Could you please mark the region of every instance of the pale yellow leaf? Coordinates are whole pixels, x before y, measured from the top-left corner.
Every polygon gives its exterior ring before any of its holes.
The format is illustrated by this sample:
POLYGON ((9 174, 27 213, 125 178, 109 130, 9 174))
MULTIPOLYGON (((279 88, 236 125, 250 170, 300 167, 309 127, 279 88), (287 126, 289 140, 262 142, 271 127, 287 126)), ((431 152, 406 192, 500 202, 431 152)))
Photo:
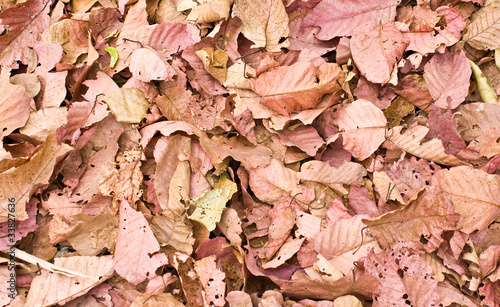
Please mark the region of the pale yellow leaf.
POLYGON ((203 224, 204 224, 209 231, 213 231, 216 227, 216 223, 220 221, 222 213, 225 208, 226 203, 230 200, 232 196, 237 190, 237 185, 230 180, 227 174, 223 174, 214 189, 205 193, 194 199, 191 203, 195 208, 194 212, 188 217, 203 224))
POLYGON ((233 14, 241 19, 243 26, 242 32, 245 37, 254 42, 253 48, 265 47, 267 51, 278 52, 283 48, 288 47, 289 43, 288 39, 289 33, 288 23, 289 23, 288 15, 281 0, 264 0, 256 2, 249 0, 236 0, 233 9, 233 14))
POLYGON ((140 123, 148 111, 150 103, 145 97, 144 93, 137 88, 122 88, 107 94, 106 94, 104 99, 117 121, 128 123, 140 123))

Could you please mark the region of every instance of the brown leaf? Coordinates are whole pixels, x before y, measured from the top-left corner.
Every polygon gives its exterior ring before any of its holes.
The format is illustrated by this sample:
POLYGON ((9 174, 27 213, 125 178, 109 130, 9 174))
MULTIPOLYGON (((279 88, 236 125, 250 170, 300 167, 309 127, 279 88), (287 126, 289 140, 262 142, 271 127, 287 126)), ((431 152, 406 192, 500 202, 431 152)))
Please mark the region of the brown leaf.
POLYGON ((150 103, 145 97, 143 92, 136 88, 122 88, 105 95, 105 101, 108 106, 118 122, 131 123, 140 123, 148 111, 150 103))
POLYGON ((7 221, 8 213, 14 211, 17 220, 23 220, 28 217, 25 210, 26 204, 32 194, 40 187, 48 183, 56 165, 62 157, 72 150, 72 147, 66 144, 58 144, 55 135, 53 134, 48 137, 46 142, 40 150, 31 157, 31 159, 24 164, 15 168, 12 168, 0 174, 0 182, 3 182, 0 186, 0 223, 7 221))
POLYGON ((448 170, 444 169, 434 174, 431 180, 431 184, 439 188, 451 198, 454 207, 454 211, 461 215, 457 225, 462 227, 461 231, 467 233, 471 233, 475 230, 482 230, 488 227, 494 220, 500 216, 500 175, 490 175, 481 170, 473 169, 467 166, 460 166, 448 170))
POLYGON ((442 235, 443 231, 452 230, 457 230, 456 223, 459 215, 454 212, 450 200, 436 187, 427 188, 403 208, 389 212, 379 217, 363 221, 368 227, 370 233, 376 238, 383 248, 388 248, 396 243, 400 240, 412 245, 415 249, 423 249, 429 252, 436 250, 443 241, 442 235))
POLYGON ((265 47, 267 51, 277 52, 289 45, 288 39, 289 31, 288 25, 289 19, 282 1, 276 0, 264 0, 263 2, 257 3, 250 0, 236 0, 233 9, 233 14, 241 19, 243 26, 242 32, 245 37, 254 42, 253 48, 265 47))
POLYGON ((20 61, 24 64, 28 64, 29 59, 32 55, 32 49, 39 40, 42 34, 49 25, 49 18, 48 13, 50 9, 50 1, 46 0, 35 0, 15 5, 8 8, 3 8, 0 14, 0 30, 7 26, 8 30, 2 33, 0 37, 0 67, 10 66, 17 68, 16 61, 20 61))
POLYGON ((340 90, 343 79, 343 74, 339 66, 333 63, 326 63, 317 68, 311 63, 303 62, 299 62, 290 66, 282 66, 260 74, 258 78, 250 80, 250 85, 253 91, 260 96, 260 103, 285 116, 289 116, 293 112, 315 107, 319 102, 322 96, 327 93, 334 93, 340 90))

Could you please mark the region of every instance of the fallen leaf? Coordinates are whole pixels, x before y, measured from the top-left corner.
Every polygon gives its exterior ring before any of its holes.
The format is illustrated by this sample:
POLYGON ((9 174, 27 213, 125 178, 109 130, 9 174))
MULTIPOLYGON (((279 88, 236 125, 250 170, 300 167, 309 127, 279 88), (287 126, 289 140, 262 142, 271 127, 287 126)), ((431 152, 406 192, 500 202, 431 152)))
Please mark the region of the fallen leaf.
POLYGON ((122 200, 120 207, 119 222, 119 227, 114 258, 114 268, 119 275, 126 279, 131 283, 135 285, 154 275, 155 270, 159 267, 168 263, 167 257, 162 253, 151 255, 161 249, 143 214, 132 209, 126 200, 122 200))
POLYGON ((260 99, 260 103, 285 116, 289 116, 293 112, 312 108, 316 106, 323 95, 327 93, 334 93, 340 90, 343 79, 342 73, 338 65, 330 63, 323 64, 317 69, 312 63, 300 62, 290 66, 282 66, 260 74, 258 78, 250 80, 250 85, 253 91, 259 95, 260 99))
POLYGON ((385 22, 380 24, 373 22, 367 22, 367 23, 354 29, 350 44, 352 56, 354 62, 364 77, 371 82, 384 84, 390 82, 396 63, 403 55, 408 43, 406 38, 397 28, 393 22, 385 22))
POLYGON ((358 99, 340 111, 338 118, 338 126, 343 138, 343 143, 346 150, 350 152, 353 156, 359 160, 363 160, 369 157, 385 140, 385 126, 387 121, 382 111, 370 102, 363 99, 358 99))
POLYGON ((454 207, 454 211, 461 215, 458 223, 462 232, 470 233, 476 230, 483 230, 500 215, 500 175, 490 175, 480 170, 473 169, 467 166, 460 166, 447 170, 441 170, 434 175, 431 180, 431 184, 439 188, 450 197, 454 207))
POLYGON ((106 94, 104 99, 106 103, 115 117, 119 122, 132 123, 140 123, 148 111, 150 105, 142 91, 136 88, 122 88, 107 94, 106 94))
POLYGON ((19 3, 13 6, 7 8, 3 8, 0 14, 1 23, 0 28, 3 34, 0 38, 0 64, 4 70, 7 65, 17 69, 16 61, 20 61, 24 64, 28 64, 29 59, 32 55, 32 48, 36 45, 44 31, 48 28, 50 19, 48 14, 50 9, 49 1, 39 0, 22 3, 19 3), (3 31, 4 27, 8 27, 7 31, 3 31))
POLYGON ((289 44, 287 39, 289 34, 288 21, 288 16, 282 2, 275 0, 265 0, 265 2, 257 4, 249 0, 236 0, 233 9, 233 14, 241 19, 243 26, 242 32, 245 37, 254 42, 253 48, 265 47, 267 51, 274 52, 280 51, 282 48, 286 48, 289 44))
POLYGON ((321 1, 304 19, 303 27, 316 26, 321 28, 316 37, 321 40, 329 40, 336 36, 351 36, 357 28, 369 21, 373 21, 377 23, 395 19, 396 11, 397 1, 372 1, 368 2, 364 1, 354 1, 343 3, 339 3, 333 0, 321 1))
POLYGON ((449 108, 454 109, 463 102, 468 93, 469 83, 471 72, 470 66, 464 52, 460 51, 453 54, 449 52, 441 54, 435 54, 424 67, 424 78, 435 105, 441 108, 449 108), (454 79, 454 83, 449 81, 454 79))

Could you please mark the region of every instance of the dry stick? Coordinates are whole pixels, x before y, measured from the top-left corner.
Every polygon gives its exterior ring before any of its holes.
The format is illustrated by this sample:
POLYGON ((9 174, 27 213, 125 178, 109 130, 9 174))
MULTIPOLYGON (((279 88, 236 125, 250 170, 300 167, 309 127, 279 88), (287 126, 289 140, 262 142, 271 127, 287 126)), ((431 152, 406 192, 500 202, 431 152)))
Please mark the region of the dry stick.
POLYGON ((15 257, 19 259, 27 262, 37 266, 38 268, 42 268, 54 273, 58 273, 68 277, 77 277, 77 276, 89 279, 95 279, 95 277, 90 276, 59 266, 53 264, 16 248, 14 248, 15 252, 15 257))

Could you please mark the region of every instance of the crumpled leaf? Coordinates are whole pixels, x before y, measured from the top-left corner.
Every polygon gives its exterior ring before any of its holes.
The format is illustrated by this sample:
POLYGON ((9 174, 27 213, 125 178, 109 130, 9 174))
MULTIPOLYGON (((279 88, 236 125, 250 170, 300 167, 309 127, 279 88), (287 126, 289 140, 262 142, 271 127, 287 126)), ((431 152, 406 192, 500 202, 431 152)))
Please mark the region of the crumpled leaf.
POLYGON ((323 95, 327 93, 334 93, 340 90, 343 79, 343 75, 339 65, 332 63, 326 63, 317 68, 311 63, 303 62, 299 62, 290 66, 282 66, 260 74, 258 78, 250 80, 250 85, 253 91, 259 95, 260 99, 260 103, 285 116, 289 116, 292 112, 312 108, 316 106, 323 95))
POLYGON ((490 4, 485 6, 475 13, 476 17, 467 27, 466 32, 463 37, 463 40, 474 48, 482 50, 486 50, 488 49, 492 50, 500 47, 499 39, 500 33, 500 7, 492 0, 490 4))
POLYGON ((43 32, 48 28, 50 19, 48 13, 50 9, 50 1, 46 0, 36 0, 17 4, 8 8, 3 7, 0 13, 0 28, 3 33, 0 37, 0 66, 4 67, 11 66, 18 69, 16 61, 20 61, 24 64, 28 64, 29 59, 32 55, 32 49, 39 40, 43 32), (3 32, 4 27, 8 27, 7 31, 3 32))
POLYGON ((357 160, 363 160, 370 156, 385 140, 385 127, 387 121, 382 111, 370 102, 363 99, 358 99, 340 111, 338 118, 338 126, 343 138, 343 142, 345 149, 351 153, 357 160))
POLYGON ((145 97, 143 92, 136 88, 122 88, 107 94, 106 94, 104 99, 117 121, 127 123, 140 123, 146 114, 149 108, 149 101, 145 97))
POLYGON ((193 8, 187 17, 187 20, 194 21, 200 24, 213 22, 228 18, 230 14, 230 7, 234 1, 232 0, 212 0, 204 2, 204 3, 193 8))
POLYGON ((416 249, 423 249, 429 252, 436 250, 444 240, 441 236, 443 231, 452 230, 457 230, 456 223, 459 217, 453 210, 452 202, 436 188, 432 187, 426 189, 404 207, 387 213, 379 217, 362 221, 367 225, 370 232, 384 248, 388 248, 396 243, 400 240, 412 245, 416 249))
POLYGON ((431 180, 431 184, 439 188, 450 197, 453 204, 454 209, 460 216, 458 223, 463 233, 471 233, 475 230, 482 230, 488 227, 494 220, 500 216, 500 175, 490 175, 481 170, 473 169, 467 166, 459 166, 448 170, 444 169, 434 174, 431 180))
POLYGON ((52 175, 55 166, 58 161, 73 148, 66 144, 58 144, 57 139, 53 133, 47 138, 46 142, 40 150, 36 153, 25 163, 19 166, 0 173, 0 182, 3 182, 0 186, 0 223, 7 221, 9 210, 9 203, 15 203, 15 215, 17 220, 25 220, 28 216, 25 210, 26 203, 34 192, 40 187, 48 183, 49 179, 52 175), (14 199, 14 201, 9 201, 9 199, 14 199))
POLYGON ((55 43, 60 44, 63 48, 64 52, 62 61, 68 63, 74 63, 81 54, 88 52, 88 22, 82 20, 64 19, 50 26, 42 35, 42 39, 45 44, 48 45, 55 43))
POLYGON ((368 1, 358 0, 346 2, 341 2, 333 0, 326 0, 321 2, 304 18, 303 27, 316 26, 321 28, 319 32, 314 36, 321 40, 329 40, 337 36, 349 36, 353 34, 356 28, 369 21, 373 21, 377 23, 395 19, 396 11, 396 7, 399 2, 395 0, 385 1, 381 0, 373 1, 368 1))
POLYGON ((114 268, 119 275, 126 279, 131 283, 135 285, 154 275, 157 268, 168 263, 167 257, 162 253, 151 255, 161 249, 143 214, 132 209, 126 200, 122 200, 120 208, 120 213, 119 228, 114 258, 114 268))
POLYGON ((214 49, 210 47, 205 47, 195 52, 195 53, 202 61, 205 68, 212 76, 222 84, 226 81, 227 75, 227 66, 228 56, 223 50, 219 49, 214 49))
POLYGON ((222 213, 225 208, 226 203, 230 200, 232 196, 237 190, 237 185, 231 181, 227 174, 223 174, 212 190, 204 193, 191 201, 191 205, 195 207, 195 209, 192 214, 188 216, 191 219, 199 222, 206 226, 209 231, 213 231, 216 227, 216 223, 220 221, 222 213))
POLYGON ((142 172, 140 171, 141 161, 146 159, 145 158, 144 154, 140 148, 136 148, 125 152, 117 157, 116 163, 109 163, 105 165, 98 180, 99 190, 104 196, 113 196, 114 201, 119 201, 124 199, 131 203, 133 207, 135 207, 135 203, 142 196, 142 192, 139 186, 142 184, 143 176, 142 172))
POLYGON ((165 210, 159 214, 158 214, 153 217, 150 224, 151 229, 155 235, 160 245, 168 245, 184 253, 189 254, 193 253, 193 246, 195 242, 195 238, 193 237, 192 226, 185 216, 180 217, 175 215, 171 210, 165 210))
POLYGON ((252 48, 265 47, 267 51, 273 52, 277 52, 289 45, 288 37, 289 33, 288 23, 289 19, 282 1, 276 0, 265 0, 257 4, 249 0, 236 0, 233 9, 233 14, 241 19, 243 26, 242 32, 245 37, 254 42, 252 48))
POLYGON ((424 78, 435 105, 441 108, 447 108, 450 103, 450 108, 454 109, 463 102, 468 93, 469 84, 470 84, 471 69, 464 52, 460 51, 453 53, 447 52, 440 54, 435 54, 424 67, 424 78))
POLYGON ((402 56, 407 46, 408 42, 407 38, 397 29, 393 22, 387 22, 379 24, 374 22, 368 22, 362 26, 355 28, 350 42, 352 57, 357 67, 365 78, 370 82, 383 84, 388 83, 391 79, 395 65, 402 56))

